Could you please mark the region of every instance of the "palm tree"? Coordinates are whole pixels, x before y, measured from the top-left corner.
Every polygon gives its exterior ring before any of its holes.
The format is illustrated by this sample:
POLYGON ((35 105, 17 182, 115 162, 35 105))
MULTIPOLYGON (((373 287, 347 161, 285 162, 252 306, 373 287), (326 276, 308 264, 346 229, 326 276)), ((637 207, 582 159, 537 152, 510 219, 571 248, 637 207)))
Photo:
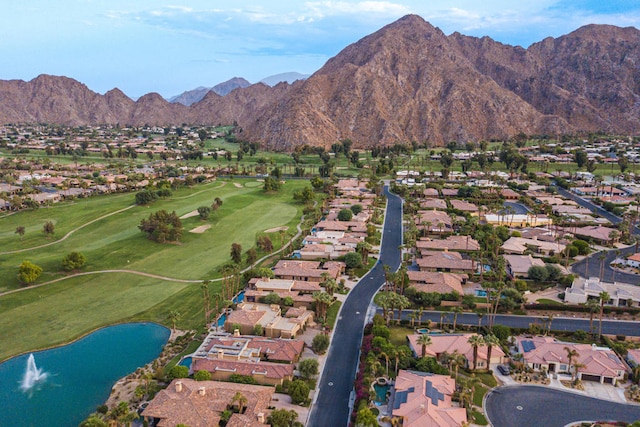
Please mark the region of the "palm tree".
POLYGON ((427 346, 432 344, 432 340, 430 336, 426 334, 421 334, 418 338, 416 342, 417 342, 417 344, 421 345, 421 357, 424 358, 426 354, 426 348, 427 346))
POLYGON ((232 399, 232 407, 237 401, 238 413, 243 413, 245 407, 248 401, 248 400, 242 393, 238 392, 236 392, 232 399))
POLYGON ((460 354, 458 350, 454 350, 454 352, 449 355, 449 363, 454 369, 454 378, 457 382, 458 374, 458 370, 460 366, 464 366, 466 360, 464 355, 460 354))
POLYGON ((551 329, 552 323, 554 316, 553 314, 549 314, 547 317, 546 322, 545 336, 551 333, 551 329))
POLYGON ((487 334, 484 338, 484 342, 487 346, 487 368, 489 369, 491 361, 492 351, 493 346, 498 346, 500 343, 500 341, 495 335, 491 334, 487 334))
MULTIPOLYGON (((616 258, 614 264, 615 265, 617 265, 617 261, 621 253, 619 249, 617 249, 615 250, 616 258)), ((612 282, 615 282, 615 277, 617 268, 613 267, 612 268, 613 271, 612 282)))
POLYGON ((599 329, 598 338, 601 339, 602 333, 602 323, 604 311, 604 304, 609 301, 610 297, 610 295, 606 292, 604 291, 599 294, 600 302, 600 308, 599 325, 599 329))
POLYGON ((482 312, 476 312, 476 314, 478 318, 478 332, 479 332, 482 325, 482 319, 484 315, 484 313, 482 312))
POLYGON ((417 321, 418 319, 418 326, 421 326, 422 324, 422 317, 424 312, 424 308, 423 307, 419 307, 418 312, 418 316, 417 321))
POLYGON ((312 295, 313 301, 315 302, 316 312, 318 318, 322 319, 323 322, 326 321, 326 314, 328 306, 333 302, 333 297, 325 292, 314 292, 312 295))
POLYGON ((472 373, 470 377, 467 380, 466 386, 467 386, 469 394, 470 402, 470 408, 474 398, 475 392, 477 387, 481 387, 481 383, 480 379, 476 377, 475 373, 472 373))
POLYGON ((455 333, 456 328, 457 320, 458 315, 463 311, 461 307, 455 307, 451 310, 454 314, 453 315, 453 330, 455 333))
POLYGON ((572 380, 574 377, 572 371, 573 362, 574 358, 580 357, 579 356, 579 354, 575 349, 565 346, 564 349, 567 353, 568 363, 568 372, 573 375, 572 376, 572 380))
POLYGON ((414 328, 415 326, 415 322, 418 317, 418 313, 416 311, 412 311, 409 317, 410 317, 411 328, 414 328))
POLYGON ((395 305, 398 309, 398 316, 397 323, 399 326, 401 319, 402 311, 407 308, 411 306, 411 302, 406 296, 397 294, 394 294, 393 298, 395 299, 395 305))
POLYGON ((389 363, 390 357, 387 353, 383 352, 380 352, 380 356, 384 357, 386 363, 385 368, 386 366, 386 374, 388 378, 389 376, 389 363))
POLYGON ((603 280, 604 268, 604 262, 606 258, 606 253, 603 251, 601 251, 598 258, 599 258, 600 262, 600 274, 599 276, 600 280, 603 280))
POLYGON ((590 298, 592 299, 588 299, 585 305, 588 309, 590 314, 589 333, 593 336, 594 332, 593 327, 593 321, 594 315, 598 310, 600 305, 598 300, 596 299, 590 298))
POLYGON ((203 292, 204 313, 205 319, 205 325, 208 329, 210 318, 209 319, 210 314, 210 302, 209 283, 210 282, 205 280, 201 285, 201 289, 203 292))
POLYGON ((472 345, 473 349, 473 371, 477 370, 477 365, 478 347, 484 344, 484 340, 482 336, 480 335, 473 335, 468 338, 468 343, 472 345))
POLYGON ((181 318, 181 314, 177 311, 175 310, 171 310, 169 313, 169 318, 172 323, 172 329, 175 333, 176 328, 176 324, 179 319, 181 318))

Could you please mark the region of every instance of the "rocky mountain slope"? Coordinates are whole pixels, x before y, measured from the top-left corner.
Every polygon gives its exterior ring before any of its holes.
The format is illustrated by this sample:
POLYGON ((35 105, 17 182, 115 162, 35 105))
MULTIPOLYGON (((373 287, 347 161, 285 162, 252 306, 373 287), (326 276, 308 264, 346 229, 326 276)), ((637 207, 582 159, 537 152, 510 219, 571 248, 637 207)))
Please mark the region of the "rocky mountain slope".
POLYGON ((272 149, 289 150, 300 144, 328 146, 340 139, 351 138, 357 147, 413 141, 441 144, 451 140, 463 141, 510 137, 520 132, 528 134, 550 134, 600 130, 637 135, 640 128, 640 30, 591 24, 559 38, 548 38, 525 49, 499 43, 487 37, 475 38, 456 33, 447 36, 418 16, 409 15, 347 47, 306 80, 269 86, 260 83, 236 90, 222 96, 210 91, 198 102, 188 107, 178 103, 169 103, 156 94, 148 94, 134 102, 117 89, 100 96, 79 82, 63 77, 41 76, 31 81, 0 81, 0 122, 45 122, 78 125, 107 123, 164 125, 172 123, 215 124, 237 122, 243 129, 242 138, 258 141, 272 149))

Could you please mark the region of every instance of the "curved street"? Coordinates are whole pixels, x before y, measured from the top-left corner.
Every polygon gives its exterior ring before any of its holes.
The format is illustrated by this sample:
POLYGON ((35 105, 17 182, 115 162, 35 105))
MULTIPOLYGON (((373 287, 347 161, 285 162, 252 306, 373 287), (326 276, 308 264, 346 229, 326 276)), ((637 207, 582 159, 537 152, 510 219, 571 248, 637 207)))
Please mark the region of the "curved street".
POLYGON ((379 261, 371 271, 365 275, 349 293, 339 313, 327 358, 317 386, 317 390, 308 425, 310 427, 322 427, 329 426, 338 427, 348 425, 352 404, 352 392, 358 364, 359 353, 367 312, 374 295, 384 283, 384 272, 383 265, 389 265, 392 272, 399 268, 401 259, 399 247, 402 243, 402 200, 397 196, 389 192, 386 185, 384 191, 387 198, 387 206, 379 261))
POLYGON ((562 427, 576 421, 607 421, 612 420, 630 422, 640 419, 640 405, 627 405, 588 397, 571 392, 567 392, 540 386, 524 385, 520 386, 507 386, 499 387, 489 392, 485 398, 485 411, 490 424, 495 427, 525 426, 530 427, 562 427))

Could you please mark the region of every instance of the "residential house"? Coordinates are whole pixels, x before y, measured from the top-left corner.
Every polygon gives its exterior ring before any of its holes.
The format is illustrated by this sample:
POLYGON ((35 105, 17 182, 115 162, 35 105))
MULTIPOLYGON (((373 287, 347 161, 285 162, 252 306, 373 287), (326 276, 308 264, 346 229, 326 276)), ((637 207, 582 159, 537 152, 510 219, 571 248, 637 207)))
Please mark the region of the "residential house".
POLYGON ((584 277, 576 277, 571 286, 565 289, 565 294, 564 301, 573 304, 583 304, 589 299, 599 299, 602 292, 607 292, 610 298, 605 304, 618 307, 636 307, 640 306, 640 288, 636 285, 626 283, 614 282, 615 283, 601 281, 598 277, 582 278, 584 277))
POLYGON ((435 292, 445 294, 456 292, 461 295, 464 293, 462 285, 463 285, 469 277, 465 274, 461 274, 437 272, 415 271, 407 271, 410 286, 414 287, 419 292, 430 293, 435 292))
POLYGON ((635 253, 631 255, 629 255, 626 259, 626 265, 636 268, 640 268, 640 251, 639 253, 635 253))
POLYGON ((585 227, 581 227, 571 228, 571 233, 578 237, 592 240, 598 243, 609 245, 609 244, 613 243, 613 239, 612 234, 616 230, 612 228, 601 226, 587 226, 585 227))
POLYGON ((456 251, 476 251, 480 249, 479 243, 471 236, 465 236, 451 235, 443 239, 422 238, 416 241, 416 248, 421 251, 443 251, 447 250, 456 251))
POLYGON ((339 263, 325 263, 321 269, 320 266, 321 262, 311 261, 287 260, 280 260, 274 268, 274 274, 277 278, 300 281, 323 282, 325 277, 336 279, 342 272, 339 263))
POLYGON ((464 200, 454 199, 450 199, 449 201, 453 209, 464 212, 469 212, 472 216, 478 214, 479 208, 475 204, 468 202, 464 200))
POLYGON ((506 213, 502 214, 485 214, 484 217, 485 222, 492 225, 497 226, 503 225, 509 227, 514 227, 518 228, 543 226, 552 224, 551 218, 545 215, 539 214, 509 214, 506 213))
POLYGON ((279 305, 270 305, 255 303, 243 302, 237 305, 237 309, 232 311, 227 317, 224 324, 224 329, 228 332, 233 332, 237 328, 242 335, 252 335, 257 325, 260 325, 266 337, 273 338, 294 338, 313 322, 313 311, 307 311, 305 307, 291 308, 283 316, 279 305))
POLYGON ((511 237, 506 241, 505 241, 501 247, 502 252, 506 254, 516 254, 523 255, 525 252, 529 251, 539 255, 548 256, 558 253, 564 252, 566 246, 558 242, 554 242, 539 240, 535 236, 531 239, 519 237, 511 237))
POLYGON ((458 252, 450 252, 446 250, 443 252, 423 252, 421 258, 416 259, 416 262, 419 267, 420 271, 433 271, 459 273, 472 274, 475 272, 476 268, 474 260, 463 259, 462 255, 458 252))
POLYGON ((446 375, 440 375, 429 373, 400 370, 396 378, 389 404, 392 417, 401 420, 402 427, 459 427, 468 423, 466 408, 458 406, 451 400, 456 389, 455 380, 446 375))
POLYGON ((424 210, 434 210, 432 209, 441 210, 447 210, 448 208, 446 201, 443 199, 428 198, 430 199, 426 199, 420 203, 420 208, 424 210))
MULTIPOLYGON (((524 362, 531 368, 538 371, 544 370, 549 373, 574 373, 569 371, 569 364, 568 351, 575 350, 576 355, 571 364, 579 364, 576 374, 577 378, 583 381, 594 381, 614 385, 623 378, 627 368, 617 355, 609 348, 586 344, 579 344, 557 341, 554 337, 544 336, 527 337, 520 336, 515 338, 518 350, 523 356, 524 362)), ((572 365, 571 371, 575 370, 572 365)))
POLYGON ((419 229, 424 229, 429 234, 435 233, 440 234, 445 233, 449 233, 453 231, 452 227, 453 223, 452 219, 446 212, 433 209, 429 211, 419 211, 416 222, 419 229))
POLYGON ((274 387, 259 386, 255 385, 209 381, 197 381, 185 378, 173 380, 167 388, 160 391, 148 405, 141 414, 148 424, 160 427, 173 427, 177 425, 187 425, 191 427, 207 427, 220 425, 222 413, 234 404, 234 397, 238 392, 245 398, 243 414, 233 413, 226 424, 227 427, 265 427, 272 396, 275 391, 274 387))
MULTIPOLYGON (((465 357, 465 366, 469 368, 473 367, 473 347, 468 341, 471 336, 476 334, 468 333, 461 333, 459 334, 434 334, 430 335, 432 343, 425 348, 425 356, 438 358, 445 353, 450 355, 455 352, 465 357)), ((488 369, 487 362, 488 355, 486 346, 479 346, 477 354, 476 367, 479 369, 488 369)), ((409 345, 413 352, 417 357, 422 357, 422 346, 417 342, 420 334, 412 334, 407 337, 409 345)), ((492 348, 490 364, 498 364, 503 363, 506 359, 505 354, 499 346, 493 346, 492 348)))
POLYGON ((539 266, 544 267, 545 263, 541 259, 532 257, 532 255, 507 255, 509 254, 503 256, 506 262, 506 269, 508 275, 514 278, 528 278, 528 271, 530 267, 535 266, 539 266))

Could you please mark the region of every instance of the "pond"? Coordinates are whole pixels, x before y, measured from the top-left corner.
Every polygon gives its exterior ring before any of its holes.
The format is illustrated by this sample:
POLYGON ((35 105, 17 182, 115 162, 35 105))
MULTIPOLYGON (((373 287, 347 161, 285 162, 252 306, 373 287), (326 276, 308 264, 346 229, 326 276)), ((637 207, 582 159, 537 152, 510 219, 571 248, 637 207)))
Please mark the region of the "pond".
POLYGON ((8 360, 0 365, 0 426, 24 427, 75 427, 108 398, 115 382, 156 358, 160 353, 170 334, 169 329, 153 323, 131 323, 112 326, 100 329, 70 344, 48 350, 21 355, 8 360))

